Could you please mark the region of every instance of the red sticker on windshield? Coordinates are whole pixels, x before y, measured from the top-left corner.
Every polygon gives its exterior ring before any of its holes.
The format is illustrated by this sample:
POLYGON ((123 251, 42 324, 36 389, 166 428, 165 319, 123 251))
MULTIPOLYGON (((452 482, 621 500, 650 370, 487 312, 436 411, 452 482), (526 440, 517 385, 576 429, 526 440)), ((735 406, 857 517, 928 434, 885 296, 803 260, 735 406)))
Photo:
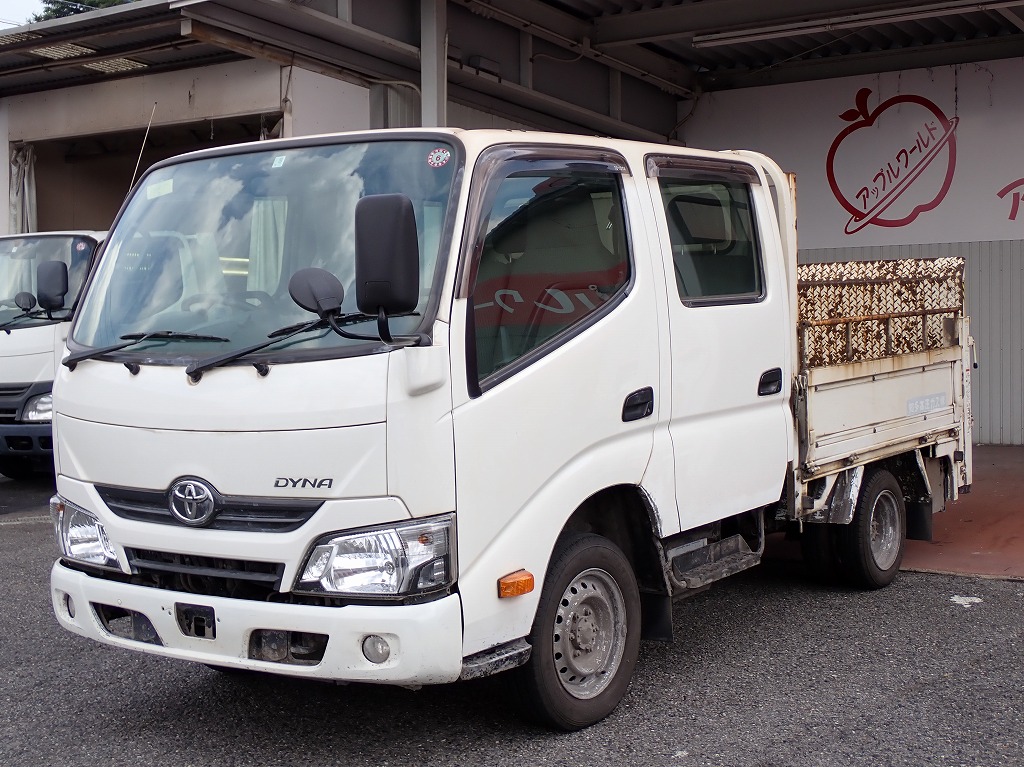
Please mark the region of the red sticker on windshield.
POLYGON ((427 161, 428 165, 433 168, 440 168, 447 164, 451 157, 451 153, 449 149, 445 148, 435 148, 428 154, 427 161))

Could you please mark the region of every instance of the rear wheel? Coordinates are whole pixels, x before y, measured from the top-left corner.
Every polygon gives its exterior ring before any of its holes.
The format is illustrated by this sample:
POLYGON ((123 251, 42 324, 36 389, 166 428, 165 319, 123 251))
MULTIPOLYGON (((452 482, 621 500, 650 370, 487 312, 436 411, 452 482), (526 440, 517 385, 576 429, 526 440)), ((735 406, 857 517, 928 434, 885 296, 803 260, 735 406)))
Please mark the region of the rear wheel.
POLYGON ((528 713, 549 726, 568 731, 581 729, 599 721, 612 712, 625 694, 639 654, 640 624, 640 605, 638 588, 631 566, 622 553, 610 540, 597 535, 583 535, 566 540, 556 549, 548 571, 531 635, 532 653, 529 663, 517 671, 519 684, 528 713))
POLYGON ((837 578, 839 556, 836 543, 836 526, 831 524, 804 522, 800 537, 801 553, 806 570, 812 579, 825 583, 833 581, 837 578))
POLYGON ((852 584, 874 590, 886 586, 894 579, 902 561, 906 538, 906 514, 903 493, 894 476, 885 469, 876 469, 865 477, 852 522, 842 530, 842 557, 844 570, 852 584))

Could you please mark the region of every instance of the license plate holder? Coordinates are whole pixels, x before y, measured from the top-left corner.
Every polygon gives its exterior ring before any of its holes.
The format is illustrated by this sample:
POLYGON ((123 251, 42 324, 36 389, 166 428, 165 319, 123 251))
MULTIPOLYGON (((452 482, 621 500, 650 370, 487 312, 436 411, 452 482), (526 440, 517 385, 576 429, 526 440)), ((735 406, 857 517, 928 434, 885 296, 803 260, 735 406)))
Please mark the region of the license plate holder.
POLYGON ((175 615, 180 629, 184 635, 197 638, 211 640, 216 639, 216 617, 214 608, 209 606, 183 603, 175 603, 175 615))

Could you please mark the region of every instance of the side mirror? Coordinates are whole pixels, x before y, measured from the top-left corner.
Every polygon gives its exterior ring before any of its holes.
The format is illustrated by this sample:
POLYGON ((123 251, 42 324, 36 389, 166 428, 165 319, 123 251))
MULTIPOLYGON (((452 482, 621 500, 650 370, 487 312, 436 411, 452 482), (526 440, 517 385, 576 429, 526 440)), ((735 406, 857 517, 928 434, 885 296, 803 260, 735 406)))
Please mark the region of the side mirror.
POLYGON ((403 194, 369 195, 358 200, 355 209, 355 247, 356 303, 360 312, 373 316, 402 314, 414 311, 419 301, 419 250, 415 214, 411 200, 403 194))
POLYGON ((64 308, 65 298, 68 291, 68 270, 66 264, 61 261, 46 261, 37 266, 37 293, 39 306, 48 312, 64 308))
POLYGON ((311 267, 298 270, 289 280, 288 289, 292 300, 300 307, 323 318, 340 311, 344 296, 344 287, 335 275, 324 269, 311 267))

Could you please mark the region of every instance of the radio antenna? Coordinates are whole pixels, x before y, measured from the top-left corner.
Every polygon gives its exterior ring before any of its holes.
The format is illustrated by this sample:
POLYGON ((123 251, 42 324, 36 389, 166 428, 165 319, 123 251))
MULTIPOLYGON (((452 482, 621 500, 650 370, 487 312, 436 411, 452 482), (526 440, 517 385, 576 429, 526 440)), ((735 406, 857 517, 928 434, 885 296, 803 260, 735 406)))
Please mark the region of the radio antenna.
POLYGON ((156 107, 158 102, 154 102, 153 108, 147 125, 139 155, 133 174, 131 182, 129 186, 129 191, 133 188, 138 172, 150 130, 155 114, 156 107))

